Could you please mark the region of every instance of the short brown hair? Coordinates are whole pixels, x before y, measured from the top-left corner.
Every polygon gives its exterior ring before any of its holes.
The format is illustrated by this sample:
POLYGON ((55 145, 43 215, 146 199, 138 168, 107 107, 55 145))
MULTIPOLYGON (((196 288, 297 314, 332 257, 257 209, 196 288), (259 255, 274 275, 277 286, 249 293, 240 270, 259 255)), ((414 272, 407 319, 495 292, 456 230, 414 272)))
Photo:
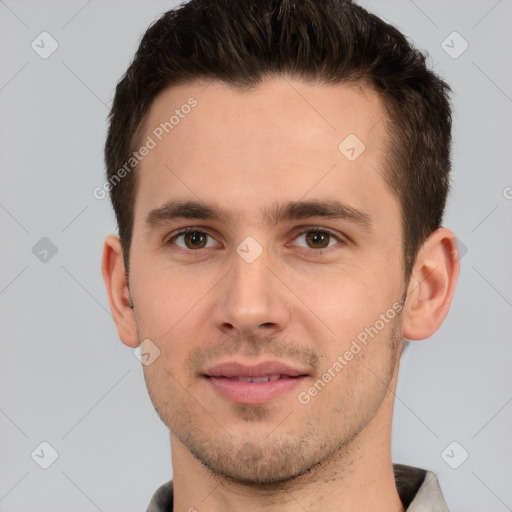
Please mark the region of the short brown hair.
MULTIPOLYGON (((449 187, 451 131, 450 87, 427 67, 425 55, 413 47, 397 29, 348 0, 191 0, 177 9, 168 11, 146 31, 130 66, 117 86, 109 119, 110 123, 105 149, 107 180, 112 180, 117 172, 129 159, 137 145, 143 121, 155 97, 166 87, 202 80, 217 80, 236 88, 255 87, 266 77, 286 75, 327 84, 360 83, 370 86, 379 94, 387 114, 390 140, 383 177, 401 204, 405 276, 409 277, 418 250, 431 232, 440 227, 449 187)), ((134 170, 109 189, 117 220, 127 272, 133 227, 137 174, 134 170)))

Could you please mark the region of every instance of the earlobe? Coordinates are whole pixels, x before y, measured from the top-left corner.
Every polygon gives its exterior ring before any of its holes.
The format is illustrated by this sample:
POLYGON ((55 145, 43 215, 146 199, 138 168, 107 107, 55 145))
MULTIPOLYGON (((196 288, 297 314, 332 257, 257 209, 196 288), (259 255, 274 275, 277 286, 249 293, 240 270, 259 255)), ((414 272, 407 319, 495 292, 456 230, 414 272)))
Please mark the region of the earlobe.
POLYGON ((102 261, 102 273, 108 296, 111 313, 117 328, 120 339, 126 345, 134 348, 139 345, 138 337, 132 302, 126 276, 121 243, 118 236, 109 235, 104 242, 102 261))
POLYGON ((459 272, 460 266, 455 235, 449 230, 445 228, 439 228, 430 235, 418 252, 413 271, 409 284, 403 320, 403 333, 405 338, 412 340, 418 340, 427 338, 435 333, 445 319, 452 301, 459 272))

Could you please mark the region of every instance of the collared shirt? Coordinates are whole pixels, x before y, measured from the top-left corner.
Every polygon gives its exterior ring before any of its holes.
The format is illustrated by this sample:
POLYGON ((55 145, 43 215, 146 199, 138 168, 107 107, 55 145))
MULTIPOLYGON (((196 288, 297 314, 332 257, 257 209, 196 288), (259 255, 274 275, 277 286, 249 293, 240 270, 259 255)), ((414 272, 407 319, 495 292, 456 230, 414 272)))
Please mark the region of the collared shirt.
MULTIPOLYGON (((449 512, 438 482, 436 475, 432 472, 427 470, 399 464, 393 464, 394 476, 397 489, 400 498, 407 512, 449 512)), ((171 480, 159 488, 152 498, 146 512, 173 512, 173 486, 171 480)))

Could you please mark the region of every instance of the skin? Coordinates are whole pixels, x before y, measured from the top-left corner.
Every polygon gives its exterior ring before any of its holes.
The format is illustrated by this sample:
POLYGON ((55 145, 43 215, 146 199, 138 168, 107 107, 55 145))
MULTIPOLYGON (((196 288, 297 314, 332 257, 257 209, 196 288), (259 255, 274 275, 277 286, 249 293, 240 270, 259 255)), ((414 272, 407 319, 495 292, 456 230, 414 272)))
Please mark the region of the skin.
POLYGON ((419 251, 410 281, 404 282, 401 243, 400 205, 382 177, 387 140, 387 121, 377 93, 358 85, 320 85, 289 78, 270 78, 251 91, 237 90, 216 82, 176 86, 165 90, 153 101, 141 140, 193 95, 198 104, 139 164, 128 283, 119 239, 112 235, 105 240, 102 267, 112 313, 122 342, 132 348, 148 337, 160 349, 160 356, 143 370, 154 407, 171 432, 175 511, 228 511, 404 511, 394 483, 391 456, 391 421, 403 339, 424 339, 436 331, 448 312, 459 269, 454 233, 445 228, 434 231, 419 251), (267 360, 280 360, 309 374, 300 387, 259 406, 235 404, 217 393, 202 375, 208 367, 232 359, 250 365, 267 360), (278 203, 335 199, 368 215, 368 227, 351 220, 316 216, 271 224, 263 212, 278 203), (351 345, 353 339, 406 297, 403 309, 307 404, 300 403, 297 393, 308 390, 351 345), (230 219, 173 219, 151 225, 145 221, 150 211, 176 199, 200 201, 227 209, 230 219), (365 143, 365 151, 354 161, 349 161, 337 147, 351 133, 365 143), (248 264, 235 250, 248 235, 254 238, 264 251, 254 262, 248 264), (197 228, 204 236, 172 238, 184 227, 197 228))

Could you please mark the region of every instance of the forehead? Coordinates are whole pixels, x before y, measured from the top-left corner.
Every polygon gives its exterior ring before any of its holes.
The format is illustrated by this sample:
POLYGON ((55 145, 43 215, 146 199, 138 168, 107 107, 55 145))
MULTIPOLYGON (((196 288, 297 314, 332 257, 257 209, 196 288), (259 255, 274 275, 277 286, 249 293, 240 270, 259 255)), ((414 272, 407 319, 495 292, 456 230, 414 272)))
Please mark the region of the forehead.
POLYGON ((153 135, 159 140, 164 137, 167 146, 179 145, 188 137, 201 137, 201 143, 213 151, 217 147, 225 153, 229 148, 234 155, 240 147, 246 152, 251 149, 241 144, 254 135, 258 136, 257 143, 265 138, 266 150, 257 144, 253 146, 259 157, 267 155, 274 157, 272 150, 285 144, 289 147, 297 143, 308 142, 306 150, 338 150, 338 144, 346 135, 353 134, 366 143, 372 143, 379 137, 385 136, 384 122, 385 114, 380 98, 374 90, 359 84, 343 84, 329 85, 318 82, 305 82, 289 77, 267 79, 252 88, 235 88, 217 81, 205 82, 168 87, 155 98, 146 118, 144 133, 153 135), (229 141, 234 142, 229 147, 225 144, 217 145, 229 141), (380 124, 380 129, 374 130, 380 124))
POLYGON ((138 165, 138 186, 135 216, 140 216, 152 208, 171 199, 191 199, 222 203, 225 209, 243 207, 245 211, 263 211, 267 200, 269 205, 285 201, 295 201, 306 196, 323 199, 337 198, 354 207, 368 206, 371 211, 377 199, 389 203, 395 202, 382 177, 385 151, 387 146, 386 119, 380 99, 373 90, 357 85, 308 83, 288 77, 268 79, 252 89, 236 89, 219 82, 199 83, 170 87, 156 97, 145 120, 141 143, 150 142, 152 148, 138 165))

